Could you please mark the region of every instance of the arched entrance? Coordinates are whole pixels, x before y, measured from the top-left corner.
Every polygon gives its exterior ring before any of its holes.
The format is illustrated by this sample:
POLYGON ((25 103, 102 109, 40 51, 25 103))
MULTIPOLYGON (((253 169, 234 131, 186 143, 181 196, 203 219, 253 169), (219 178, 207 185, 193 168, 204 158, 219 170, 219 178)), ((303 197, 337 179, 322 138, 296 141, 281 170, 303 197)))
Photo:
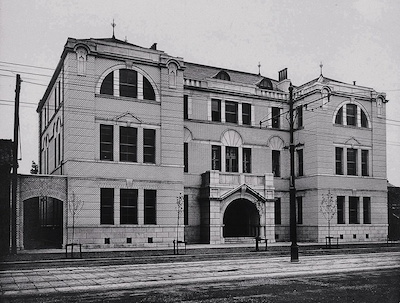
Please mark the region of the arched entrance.
POLYGON ((238 199, 230 203, 226 209, 224 215, 223 222, 224 226, 223 231, 223 237, 254 237, 258 235, 260 223, 260 216, 258 211, 256 207, 253 203, 248 200, 244 199, 238 199))
POLYGON ((24 248, 27 249, 54 248, 61 248, 63 240, 63 202, 57 199, 50 197, 34 197, 24 201, 24 234, 24 248))

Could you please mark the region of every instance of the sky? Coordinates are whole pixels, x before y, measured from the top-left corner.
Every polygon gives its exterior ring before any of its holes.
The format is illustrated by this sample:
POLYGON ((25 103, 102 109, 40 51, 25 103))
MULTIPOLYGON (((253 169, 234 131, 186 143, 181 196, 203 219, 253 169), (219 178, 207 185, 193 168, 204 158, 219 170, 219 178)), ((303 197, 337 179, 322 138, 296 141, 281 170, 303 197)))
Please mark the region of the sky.
POLYGON ((62 53, 67 38, 108 38, 112 36, 112 21, 116 22, 115 37, 143 47, 149 47, 156 41, 157 48, 173 56, 183 57, 185 61, 254 73, 258 73, 258 64, 261 64, 261 75, 277 80, 279 69, 288 68, 288 76, 294 85, 299 85, 319 77, 321 61, 324 76, 344 82, 370 87, 387 94, 387 147, 388 179, 390 183, 400 187, 400 17, 400 1, 394 0, 245 0, 120 0, 116 1, 92 0, 0 0, 0 139, 12 139, 16 74, 21 74, 22 82, 20 100, 20 152, 19 173, 29 173, 32 161, 38 162, 38 119, 36 107, 43 94, 62 53))

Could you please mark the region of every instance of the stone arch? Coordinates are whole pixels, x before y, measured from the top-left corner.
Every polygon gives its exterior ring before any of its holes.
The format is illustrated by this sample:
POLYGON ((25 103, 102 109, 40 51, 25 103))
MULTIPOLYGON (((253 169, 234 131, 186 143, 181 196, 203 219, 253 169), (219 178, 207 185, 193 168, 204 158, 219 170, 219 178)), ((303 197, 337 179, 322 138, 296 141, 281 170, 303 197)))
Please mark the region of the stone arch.
POLYGON ((284 148, 285 144, 283 140, 283 139, 278 136, 274 136, 270 137, 267 143, 267 146, 270 147, 271 150, 282 150, 284 148))
POLYGON ((185 143, 189 142, 193 140, 193 135, 192 133, 188 128, 184 127, 184 141, 185 143))
POLYGON ((332 124, 336 124, 336 118, 340 109, 341 109, 345 110, 345 106, 348 104, 354 104, 358 107, 356 108, 360 108, 367 118, 368 128, 371 128, 371 117, 369 113, 363 104, 354 100, 346 100, 342 102, 336 107, 336 108, 333 113, 332 122, 332 124))
POLYGON ((221 137, 221 143, 226 146, 239 147, 243 145, 243 140, 241 136, 237 131, 230 129, 225 131, 224 131, 221 137))

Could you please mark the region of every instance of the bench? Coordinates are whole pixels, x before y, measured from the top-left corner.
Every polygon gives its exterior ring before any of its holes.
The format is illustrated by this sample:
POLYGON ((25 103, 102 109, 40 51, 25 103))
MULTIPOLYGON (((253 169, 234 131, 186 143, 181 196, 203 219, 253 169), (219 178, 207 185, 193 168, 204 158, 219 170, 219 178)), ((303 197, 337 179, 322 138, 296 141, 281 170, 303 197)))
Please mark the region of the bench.
POLYGON ((174 254, 179 254, 179 245, 184 245, 184 250, 186 255, 186 247, 187 243, 186 241, 182 241, 178 240, 179 241, 173 240, 174 254))
POLYGON ((339 237, 328 236, 326 237, 325 238, 325 247, 328 248, 332 248, 333 242, 332 244, 332 239, 334 243, 336 239, 336 244, 333 244, 337 247, 335 248, 339 248, 338 243, 339 241, 339 237))
POLYGON ((268 247, 267 245, 268 241, 268 239, 267 238, 255 237, 256 245, 256 251, 259 251, 259 242, 260 244, 263 240, 265 243, 265 251, 267 251, 268 247))
POLYGON ((74 258, 74 246, 79 246, 79 258, 82 258, 82 244, 78 243, 70 243, 65 245, 65 250, 66 258, 68 258, 68 248, 70 245, 71 249, 71 258, 74 258))

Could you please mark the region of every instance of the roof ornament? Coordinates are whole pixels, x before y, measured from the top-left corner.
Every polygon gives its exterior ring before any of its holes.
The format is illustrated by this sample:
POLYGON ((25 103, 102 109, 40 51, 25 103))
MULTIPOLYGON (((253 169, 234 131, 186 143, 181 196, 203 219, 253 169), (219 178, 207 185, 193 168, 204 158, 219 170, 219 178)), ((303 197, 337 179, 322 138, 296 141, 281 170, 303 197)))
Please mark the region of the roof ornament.
POLYGON ((262 75, 260 73, 260 69, 261 65, 259 61, 258 66, 258 75, 262 75))
POLYGON ((322 60, 320 63, 320 74, 322 77, 323 72, 322 74, 323 67, 322 60))
POLYGON ((116 25, 113 18, 113 21, 111 24, 111 25, 113 28, 113 33, 112 38, 115 39, 115 30, 114 32, 116 25))

